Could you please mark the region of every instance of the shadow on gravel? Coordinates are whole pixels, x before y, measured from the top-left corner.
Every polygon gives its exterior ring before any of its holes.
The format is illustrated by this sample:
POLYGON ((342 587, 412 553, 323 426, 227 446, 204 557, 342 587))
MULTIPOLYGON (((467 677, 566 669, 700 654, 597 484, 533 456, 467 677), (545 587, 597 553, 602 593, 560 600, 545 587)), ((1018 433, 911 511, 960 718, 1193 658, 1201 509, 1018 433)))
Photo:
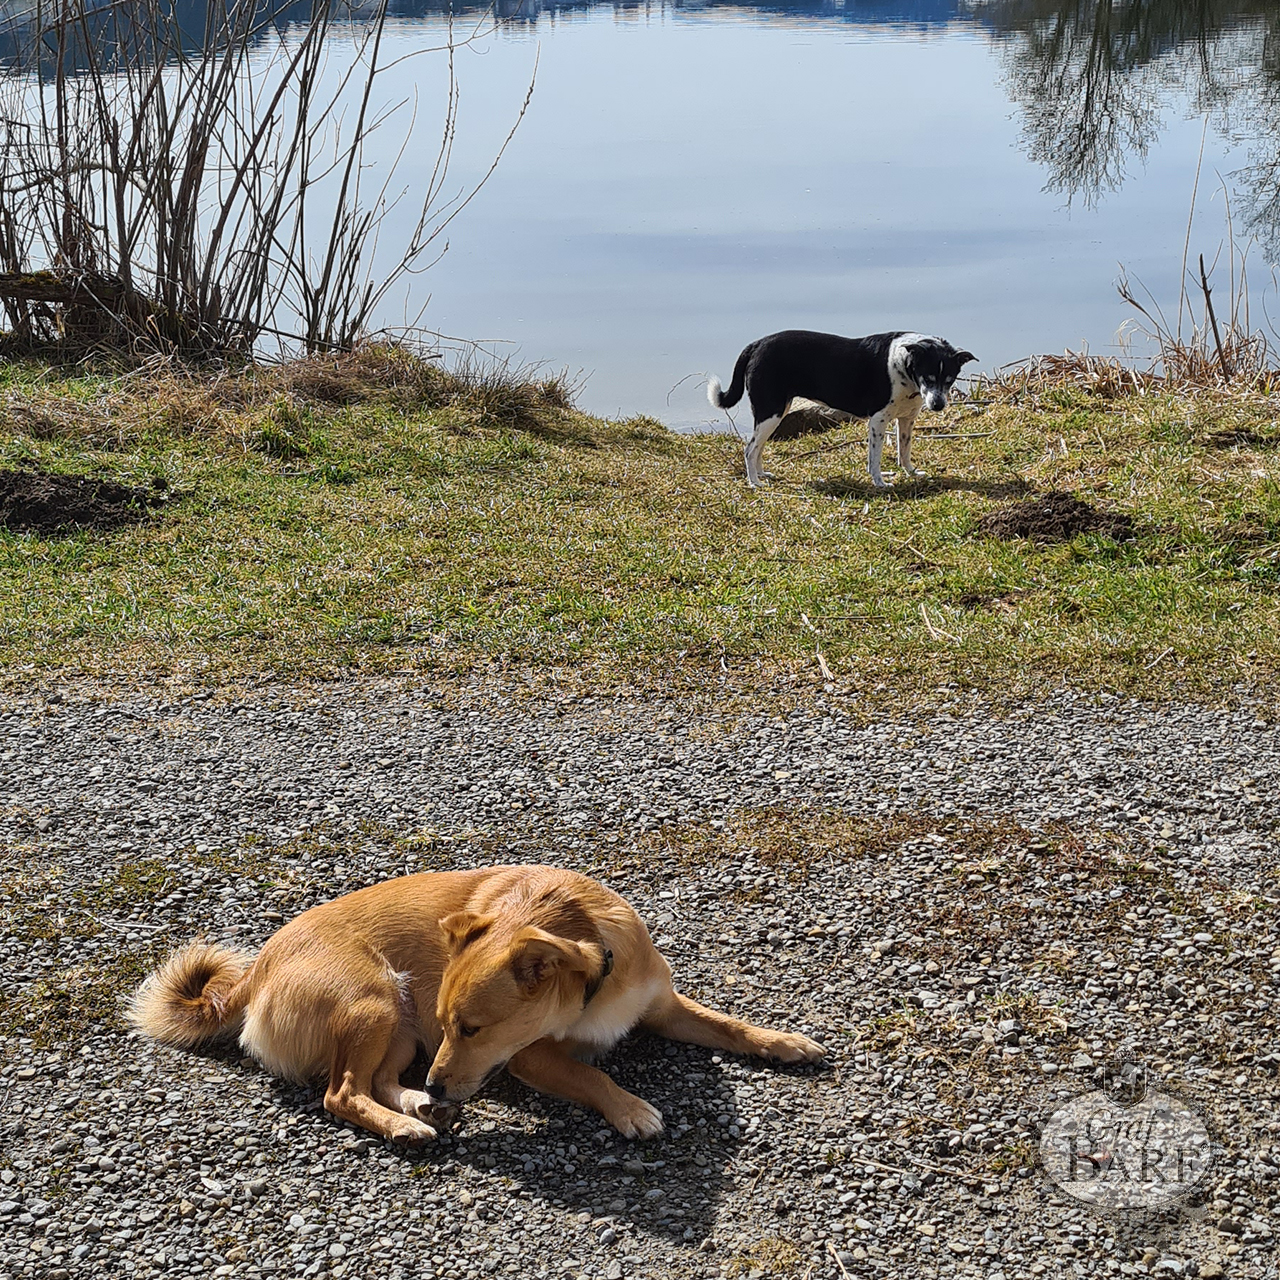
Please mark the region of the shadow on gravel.
POLYGON ((593 1218, 611 1217, 639 1232, 693 1248, 713 1233, 719 1204, 742 1179, 749 1183, 760 1170, 735 1165, 741 1143, 740 1117, 724 1065, 713 1062, 714 1051, 642 1035, 628 1041, 599 1064, 619 1086, 645 1099, 662 1110, 667 1129, 649 1142, 624 1139, 595 1113, 532 1091, 504 1073, 463 1110, 460 1131, 436 1145, 405 1154, 427 1178, 440 1180, 433 1189, 447 1196, 451 1182, 444 1168, 453 1162, 510 1180, 515 1185, 572 1213, 590 1213, 593 1218), (486 1102, 513 1113, 508 1119, 483 1112, 486 1102), (520 1124, 531 1117, 538 1124, 532 1132, 520 1124))
POLYGON ((886 489, 876 489, 866 477, 840 475, 814 481, 805 486, 810 492, 841 498, 883 499, 894 498, 907 501, 924 499, 943 492, 970 492, 993 499, 1010 499, 1024 496, 1032 489, 1031 483, 1019 478, 1004 480, 975 480, 944 475, 930 476, 917 480, 909 480, 900 476, 896 485, 886 489))
MULTIPOLYGON (((274 1103, 294 1115, 312 1115, 332 1132, 324 1143, 349 1152, 353 1162, 372 1156, 397 1155, 424 1191, 448 1196, 476 1184, 452 1177, 457 1166, 470 1167, 488 1178, 496 1176, 568 1212, 611 1218, 637 1232, 694 1248, 714 1232, 719 1204, 740 1184, 751 1185, 763 1171, 755 1163, 737 1163, 742 1142, 741 1123, 727 1064, 714 1062, 715 1051, 639 1035, 601 1063, 618 1085, 654 1103, 663 1113, 667 1128, 663 1135, 645 1142, 624 1139, 593 1113, 531 1090, 504 1073, 462 1109, 460 1127, 436 1143, 415 1149, 398 1147, 323 1113, 322 1090, 271 1078, 274 1103)), ((193 1049, 193 1055, 245 1073, 264 1073, 231 1045, 193 1049)), ((421 1056, 404 1076, 405 1084, 421 1088, 428 1064, 421 1056)), ((781 1074, 813 1074, 814 1067, 769 1067, 781 1074)))

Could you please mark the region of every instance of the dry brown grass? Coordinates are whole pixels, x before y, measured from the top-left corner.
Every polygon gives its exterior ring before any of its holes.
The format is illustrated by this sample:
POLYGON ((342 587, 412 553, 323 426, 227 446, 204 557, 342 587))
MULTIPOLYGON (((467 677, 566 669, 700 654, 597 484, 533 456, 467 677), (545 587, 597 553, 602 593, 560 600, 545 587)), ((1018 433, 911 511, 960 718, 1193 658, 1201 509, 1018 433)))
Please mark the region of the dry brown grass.
POLYGON ((280 363, 238 367, 195 365, 161 356, 124 368, 113 362, 58 372, 25 384, 21 393, 9 392, 0 403, 0 427, 36 440, 74 442, 90 448, 124 450, 161 437, 255 440, 262 416, 290 418, 362 406, 403 414, 443 411, 452 430, 467 434, 492 428, 556 434, 573 407, 574 387, 567 377, 498 360, 466 359, 449 369, 440 359, 393 343, 368 343, 348 352, 304 357, 280 363))
POLYGON ((260 407, 286 395, 303 404, 323 406, 377 405, 407 412, 451 410, 456 413, 460 429, 494 427, 534 431, 547 424, 548 418, 572 410, 574 389, 566 377, 549 375, 534 367, 470 355, 449 368, 440 357, 391 343, 366 343, 348 352, 309 356, 284 363, 244 370, 215 388, 215 396, 222 403, 239 409, 260 407))
POLYGON ((1071 387, 1108 400, 1147 394, 1163 386, 1163 379, 1150 370, 1138 369, 1114 357, 1102 357, 1068 351, 1061 355, 1038 355, 1003 369, 995 379, 978 379, 968 393, 969 400, 996 399, 1014 401, 1064 387, 1071 387))
MULTIPOLYGON (((1023 403, 1068 388, 1108 401, 1165 394, 1187 395, 1209 400, 1268 397, 1280 391, 1280 372, 1269 360, 1237 366, 1231 378, 1224 378, 1216 359, 1187 346, 1170 346, 1146 367, 1114 357, 1067 351, 1060 355, 1047 354, 1034 356, 1001 370, 996 378, 976 378, 964 398, 976 405, 984 401, 1023 403)), ((1260 334, 1241 342, 1266 345, 1260 334)))
POLYGON ((766 1276, 788 1277, 798 1275, 807 1265, 807 1257, 796 1243, 783 1236, 768 1236, 758 1241, 746 1252, 733 1257, 724 1267, 724 1276, 739 1278, 761 1273, 766 1276))

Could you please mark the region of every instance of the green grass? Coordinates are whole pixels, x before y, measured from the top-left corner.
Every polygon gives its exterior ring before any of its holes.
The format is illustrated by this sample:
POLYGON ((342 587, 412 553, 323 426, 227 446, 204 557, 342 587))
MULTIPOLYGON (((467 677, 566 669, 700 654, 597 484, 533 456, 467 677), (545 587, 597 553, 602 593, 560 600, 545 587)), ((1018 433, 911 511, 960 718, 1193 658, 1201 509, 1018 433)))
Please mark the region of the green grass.
POLYGON ((779 671, 821 678, 816 649, 839 682, 879 694, 917 694, 950 683, 1017 695, 1069 682, 1095 689, 1213 694, 1269 676, 1279 655, 1280 513, 1272 407, 1266 400, 1145 396, 1113 401, 1070 387, 965 414, 950 430, 992 433, 979 439, 919 441, 919 462, 936 477, 886 495, 869 489, 855 429, 770 448, 780 483, 756 493, 745 488, 738 446, 728 438, 679 438, 646 418, 607 423, 539 400, 476 392, 441 394, 406 375, 310 380, 276 370, 232 379, 67 377, 28 365, 0 372, 0 463, 107 475, 144 486, 161 477, 182 497, 146 522, 114 532, 42 537, 0 531, 0 663, 13 674, 188 672, 221 679, 264 670, 293 676, 396 671, 458 672, 486 666, 645 681, 704 678, 746 688, 779 671), (976 520, 1023 490, 1062 488, 1133 514, 1139 536, 1123 545, 1094 534, 1045 548, 976 536, 976 520))

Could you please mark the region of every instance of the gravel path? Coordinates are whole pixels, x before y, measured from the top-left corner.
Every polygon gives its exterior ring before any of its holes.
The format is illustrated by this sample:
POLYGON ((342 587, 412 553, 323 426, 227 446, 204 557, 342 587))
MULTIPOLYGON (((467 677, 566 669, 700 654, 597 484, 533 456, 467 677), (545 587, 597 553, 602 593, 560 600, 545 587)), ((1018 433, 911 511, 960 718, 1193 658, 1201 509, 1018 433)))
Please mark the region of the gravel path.
POLYGON ((1067 698, 1000 718, 969 701, 914 717, 862 722, 826 706, 727 720, 673 703, 580 699, 538 702, 480 688, 446 703, 433 690, 367 684, 316 690, 266 689, 238 700, 6 696, 0 699, 0 1278, 147 1275, 419 1277, 962 1276, 1197 1275, 1272 1276, 1280 1175, 1278 1054, 1280 729, 1254 714, 1067 698), (398 872, 500 860, 555 861, 601 877, 636 903, 688 992, 724 1009, 813 1033, 833 1050, 830 1067, 780 1070, 639 1037, 611 1056, 611 1074, 664 1110, 669 1132, 648 1144, 622 1141, 594 1117, 501 1080, 467 1109, 461 1133, 408 1155, 328 1118, 314 1091, 279 1084, 233 1052, 198 1055, 149 1046, 121 1027, 118 1000, 163 950, 198 933, 253 946, 304 906, 398 872), (1200 1201, 1165 1216, 1106 1215, 1064 1197, 1035 1165, 1039 1126, 1066 1098, 1089 1089, 1124 1046, 1206 1117, 1219 1149, 1200 1201))

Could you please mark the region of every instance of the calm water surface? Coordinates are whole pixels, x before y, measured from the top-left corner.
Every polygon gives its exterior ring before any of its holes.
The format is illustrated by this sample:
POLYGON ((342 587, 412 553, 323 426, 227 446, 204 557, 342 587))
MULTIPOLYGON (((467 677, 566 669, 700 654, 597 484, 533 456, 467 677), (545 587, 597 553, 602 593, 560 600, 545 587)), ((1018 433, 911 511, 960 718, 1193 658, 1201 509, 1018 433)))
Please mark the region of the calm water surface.
MULTIPOLYGON (((1255 287, 1264 283, 1280 217, 1280 75, 1273 52, 1280 32, 1278 5, 1217 3, 1054 3, 1026 0, 779 5, 654 3, 543 8, 510 4, 456 60, 461 99, 452 183, 459 190, 482 173, 515 118, 537 64, 531 107, 493 178, 450 230, 448 252, 383 319, 394 324, 429 296, 426 326, 585 377, 580 403, 602 414, 648 413, 685 430, 717 423, 699 385, 709 371, 727 379, 740 347, 761 334, 793 325, 854 334, 895 327, 937 332, 977 352, 987 370, 1036 352, 1083 348, 1111 353, 1128 312, 1114 290, 1121 263, 1162 300, 1175 300, 1201 141, 1205 154, 1193 248, 1211 256, 1223 238, 1223 184, 1241 226, 1257 237, 1255 287)), ((446 75, 441 56, 409 58, 388 77, 387 93, 416 98, 420 124, 437 118, 446 75)), ((415 0, 400 0, 388 38, 396 56, 441 43, 446 19, 415 0)), ((430 149, 424 133, 403 164, 409 187, 420 181, 430 149)))

